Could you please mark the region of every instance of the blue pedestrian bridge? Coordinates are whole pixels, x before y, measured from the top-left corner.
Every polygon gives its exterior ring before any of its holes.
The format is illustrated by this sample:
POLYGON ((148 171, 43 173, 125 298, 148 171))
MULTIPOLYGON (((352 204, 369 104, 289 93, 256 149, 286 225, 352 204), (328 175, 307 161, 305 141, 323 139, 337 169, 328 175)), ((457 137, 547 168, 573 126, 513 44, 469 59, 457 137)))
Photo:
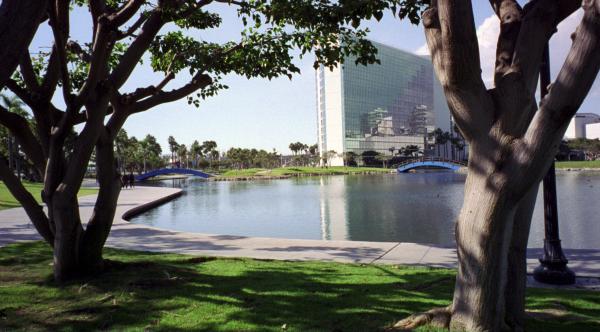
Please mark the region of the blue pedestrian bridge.
POLYGON ((413 169, 424 168, 432 168, 447 169, 455 171, 459 170, 462 167, 467 165, 464 162, 442 158, 420 157, 406 160, 399 165, 397 169, 398 173, 404 173, 409 171, 413 169))
POLYGON ((200 171, 191 169, 181 168, 164 168, 150 171, 139 175, 135 176, 135 181, 143 181, 150 178, 161 175, 179 174, 183 174, 196 176, 204 178, 208 178, 213 176, 213 175, 200 171))

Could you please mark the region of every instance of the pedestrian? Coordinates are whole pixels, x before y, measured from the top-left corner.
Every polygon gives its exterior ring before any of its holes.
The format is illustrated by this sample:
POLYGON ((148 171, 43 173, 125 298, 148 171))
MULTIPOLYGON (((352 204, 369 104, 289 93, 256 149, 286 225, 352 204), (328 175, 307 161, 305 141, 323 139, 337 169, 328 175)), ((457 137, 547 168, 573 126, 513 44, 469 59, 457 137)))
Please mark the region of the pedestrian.
POLYGON ((125 173, 123 176, 122 174, 121 180, 122 188, 125 188, 126 189, 129 183, 129 180, 127 175, 125 173))
POLYGON ((130 172, 129 177, 129 184, 130 188, 134 188, 135 177, 134 176, 132 172, 130 172))

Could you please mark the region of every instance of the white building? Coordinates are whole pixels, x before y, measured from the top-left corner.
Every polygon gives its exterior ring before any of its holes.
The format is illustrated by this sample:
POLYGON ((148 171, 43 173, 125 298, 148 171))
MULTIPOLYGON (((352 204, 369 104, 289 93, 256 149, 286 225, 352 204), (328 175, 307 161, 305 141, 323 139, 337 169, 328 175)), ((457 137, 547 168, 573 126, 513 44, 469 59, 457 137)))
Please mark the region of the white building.
MULTIPOLYGON (((593 127, 588 127, 592 124, 600 123, 600 115, 595 113, 576 113, 572 119, 563 138, 567 139, 588 138, 588 139, 593 138, 587 132, 588 128, 592 128, 592 131, 597 130, 593 127)), ((596 139, 598 135, 596 132, 596 139)))
POLYGON ((586 138, 591 139, 600 139, 600 122, 596 123, 588 124, 586 126, 586 138))

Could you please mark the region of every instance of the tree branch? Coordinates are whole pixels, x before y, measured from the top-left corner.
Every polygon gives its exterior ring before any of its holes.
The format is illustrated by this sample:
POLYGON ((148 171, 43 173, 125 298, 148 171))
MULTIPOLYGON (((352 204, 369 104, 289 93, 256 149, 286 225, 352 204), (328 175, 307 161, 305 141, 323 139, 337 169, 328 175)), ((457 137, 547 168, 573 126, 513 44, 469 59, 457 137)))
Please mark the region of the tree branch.
POLYGON ((63 97, 66 104, 69 105, 71 102, 71 86, 70 77, 67 64, 68 63, 67 58, 65 45, 69 34, 69 1, 63 0, 59 0, 51 7, 49 19, 55 41, 55 46, 58 62, 59 70, 62 82, 63 97))
POLYGON ((120 60, 118 64, 109 77, 112 87, 117 90, 124 84, 137 64, 152 42, 164 24, 165 23, 162 18, 162 11, 159 9, 155 9, 150 15, 143 25, 141 33, 136 37, 120 60))
POLYGON ((28 192, 13 172, 7 165, 6 159, 2 156, 0 156, 0 178, 12 194, 23 207, 28 216, 38 232, 50 246, 53 246, 54 240, 54 235, 49 225, 49 221, 42 208, 37 202, 31 193, 28 192))
POLYGON ((5 107, 0 106, 0 124, 8 129, 12 135, 16 137, 19 143, 27 156, 33 163, 40 175, 44 173, 45 165, 44 154, 40 144, 31 130, 27 121, 25 118, 4 108, 5 107))
POLYGON ((70 40, 66 43, 66 49, 72 53, 77 55, 83 62, 90 63, 92 60, 92 55, 91 55, 85 51, 83 49, 76 41, 70 40))
POLYGON ((477 40, 474 21, 470 2, 464 0, 458 1, 440 0, 437 5, 426 10, 423 15, 423 21, 428 46, 431 52, 434 68, 446 95, 449 107, 455 120, 468 142, 475 136, 482 135, 491 127, 493 120, 493 103, 481 78, 477 40))
POLYGON ((23 53, 28 47, 35 34, 45 12, 47 5, 47 1, 39 0, 3 0, 0 4, 0 64, 0 91, 15 70, 21 58, 23 53))
POLYGON ((119 31, 117 35, 117 39, 119 40, 132 36, 142 25, 148 18, 148 16, 143 14, 141 14, 135 22, 125 31, 119 31))
POLYGON ((503 75, 509 70, 512 63, 512 59, 521 24, 521 19, 522 7, 514 0, 489 0, 496 14, 500 20, 500 33, 497 44, 495 73, 494 80, 497 86, 502 75, 503 75))
POLYGON ((508 73, 515 73, 521 77, 527 93, 533 95, 537 86, 539 70, 539 66, 545 46, 561 21, 570 15, 580 7, 580 1, 574 0, 535 0, 524 6, 521 28, 516 42, 512 65, 508 73))
POLYGON ((25 50, 23 56, 22 56, 19 64, 21 76, 23 77, 24 82, 28 89, 34 93, 39 93, 40 89, 40 85, 38 84, 37 77, 34 71, 29 52, 28 50, 25 50))
POLYGON ((600 70, 600 11, 597 7, 600 0, 584 0, 585 14, 578 28, 573 44, 565 61, 555 81, 546 97, 542 100, 540 108, 535 115, 527 132, 522 142, 523 146, 522 155, 518 156, 522 166, 527 166, 523 171, 533 170, 548 166, 546 162, 553 159, 571 118, 575 115, 591 88, 600 70), (524 162, 532 156, 537 156, 529 165, 524 162))
POLYGON ((59 58, 56 44, 54 45, 50 56, 46 72, 43 79, 42 84, 42 89, 43 99, 50 101, 53 96, 59 81, 60 77, 60 71, 59 58))
POLYGON ((177 89, 165 92, 161 91, 151 96, 132 105, 130 110, 130 114, 142 112, 161 104, 178 100, 190 94, 211 84, 212 80, 209 75, 198 73, 194 77, 189 83, 177 89))
POLYGON ((124 24, 135 15, 135 14, 139 9, 146 1, 144 0, 130 0, 125 4, 116 12, 108 16, 108 18, 112 27, 115 28, 119 27, 124 24))

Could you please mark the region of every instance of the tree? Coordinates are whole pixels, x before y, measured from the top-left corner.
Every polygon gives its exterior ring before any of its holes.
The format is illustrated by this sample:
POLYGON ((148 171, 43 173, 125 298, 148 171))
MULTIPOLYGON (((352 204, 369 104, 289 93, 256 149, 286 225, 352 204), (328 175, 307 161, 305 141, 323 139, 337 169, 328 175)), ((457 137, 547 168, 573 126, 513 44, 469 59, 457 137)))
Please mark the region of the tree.
POLYGON ((336 151, 334 150, 328 150, 326 154, 326 162, 330 167, 331 165, 331 161, 332 159, 337 157, 338 155, 336 151))
POLYGON ((294 155, 298 155, 297 154, 299 150, 299 148, 298 143, 291 143, 289 144, 289 148, 293 153, 294 155))
POLYGON ((180 167, 187 168, 188 158, 188 152, 187 148, 185 144, 180 144, 178 147, 176 154, 180 163, 180 167))
POLYGON ((488 90, 482 81, 476 31, 470 0, 437 0, 422 14, 423 24, 435 71, 443 88, 454 119, 469 145, 469 161, 463 206, 455 230, 458 258, 458 269, 452 306, 405 319, 397 326, 410 327, 426 321, 442 322, 457 330, 482 331, 523 330, 526 276, 526 251, 532 212, 539 183, 550 167, 569 122, 587 95, 600 69, 600 0, 530 1, 523 9, 515 0, 490 0, 491 5, 501 22, 495 67, 494 88, 488 90), (535 95, 542 61, 549 40, 560 22, 583 6, 583 17, 573 37, 573 43, 563 66, 552 85, 540 84, 543 89, 550 88, 548 93, 537 105, 535 95))
MULTIPOLYGON (((0 132, 3 141, 6 141, 6 153, 8 156, 8 166, 16 171, 19 179, 23 171, 23 166, 25 166, 25 161, 21 156, 19 145, 14 136, 4 130, 0 132)), ((31 126, 30 116, 23 107, 24 105, 22 101, 17 97, 0 94, 0 99, 4 107, 10 112, 25 118, 29 126, 31 126)))
POLYGON ((171 161, 169 162, 173 163, 175 162, 177 154, 177 152, 179 149, 179 145, 173 136, 169 136, 168 139, 169 151, 170 149, 171 155, 171 161))
POLYGON ((144 140, 140 141, 140 145, 142 149, 143 153, 143 160, 144 164, 143 169, 145 173, 148 167, 152 169, 158 168, 162 166, 162 162, 161 158, 162 150, 155 137, 149 134, 147 134, 144 140))
POLYGON ((416 145, 406 145, 408 146, 404 147, 403 152, 404 156, 409 157, 415 156, 420 150, 418 146, 416 145))
MULTIPOLYGON (((391 8, 401 16, 416 20, 418 6, 409 1, 391 0, 370 2, 366 5, 352 2, 322 1, 281 1, 259 0, 247 1, 207 0, 119 0, 111 1, 55 0, 43 8, 48 19, 48 27, 54 40, 51 50, 31 56, 26 47, 11 53, 19 55, 19 70, 5 85, 31 108, 36 123, 35 133, 26 126, 26 119, 0 108, 0 123, 10 130, 37 171, 44 174, 43 202, 48 206, 48 215, 4 163, 0 163, 0 178, 22 205, 39 233, 53 249, 55 280, 65 281, 82 274, 94 273, 104 268, 102 250, 111 228, 119 192, 119 175, 115 166, 114 141, 120 129, 131 115, 149 110, 159 105, 186 98, 190 105, 199 106, 203 98, 209 97, 227 87, 220 81, 223 76, 230 73, 251 77, 273 78, 298 73, 291 50, 298 49, 303 56, 313 51, 316 57, 315 65, 333 66, 350 55, 356 55, 358 64, 375 63, 375 47, 364 39, 366 31, 358 28, 362 19, 372 17, 381 18, 383 11, 391 8), (197 40, 189 36, 189 30, 217 30, 223 21, 217 12, 219 7, 232 8, 246 27, 241 31, 239 40, 222 43, 197 40), (78 210, 77 195, 94 149, 96 156, 99 190, 93 214, 87 224, 82 223, 78 210), (71 40, 69 14, 73 6, 87 6, 90 19, 88 26, 77 26, 80 29, 90 28, 91 41, 71 40), (164 76, 157 83, 131 90, 128 82, 140 63, 149 65, 154 72, 164 76), (74 137, 73 153, 68 152, 68 138, 77 124, 81 129, 74 137), (53 98, 62 98, 62 109, 54 105, 53 98)), ((37 12, 32 12, 29 19, 39 23, 37 12)), ((13 44, 3 42, 1 51, 8 50, 13 44)), ((12 3, 16 1, 3 1, 2 5, 12 3)))
POLYGON ((218 157, 217 144, 215 141, 204 141, 202 144, 203 153, 210 158, 210 162, 209 167, 212 168, 213 161, 217 159, 218 157))
POLYGON ((379 154, 374 158, 378 161, 382 162, 383 169, 384 168, 388 168, 388 162, 390 162, 393 158, 393 156, 389 155, 381 154, 379 154))
POLYGON ((190 152, 192 159, 194 168, 197 168, 200 159, 203 155, 203 151, 202 147, 198 141, 194 139, 194 141, 190 147, 190 152))

